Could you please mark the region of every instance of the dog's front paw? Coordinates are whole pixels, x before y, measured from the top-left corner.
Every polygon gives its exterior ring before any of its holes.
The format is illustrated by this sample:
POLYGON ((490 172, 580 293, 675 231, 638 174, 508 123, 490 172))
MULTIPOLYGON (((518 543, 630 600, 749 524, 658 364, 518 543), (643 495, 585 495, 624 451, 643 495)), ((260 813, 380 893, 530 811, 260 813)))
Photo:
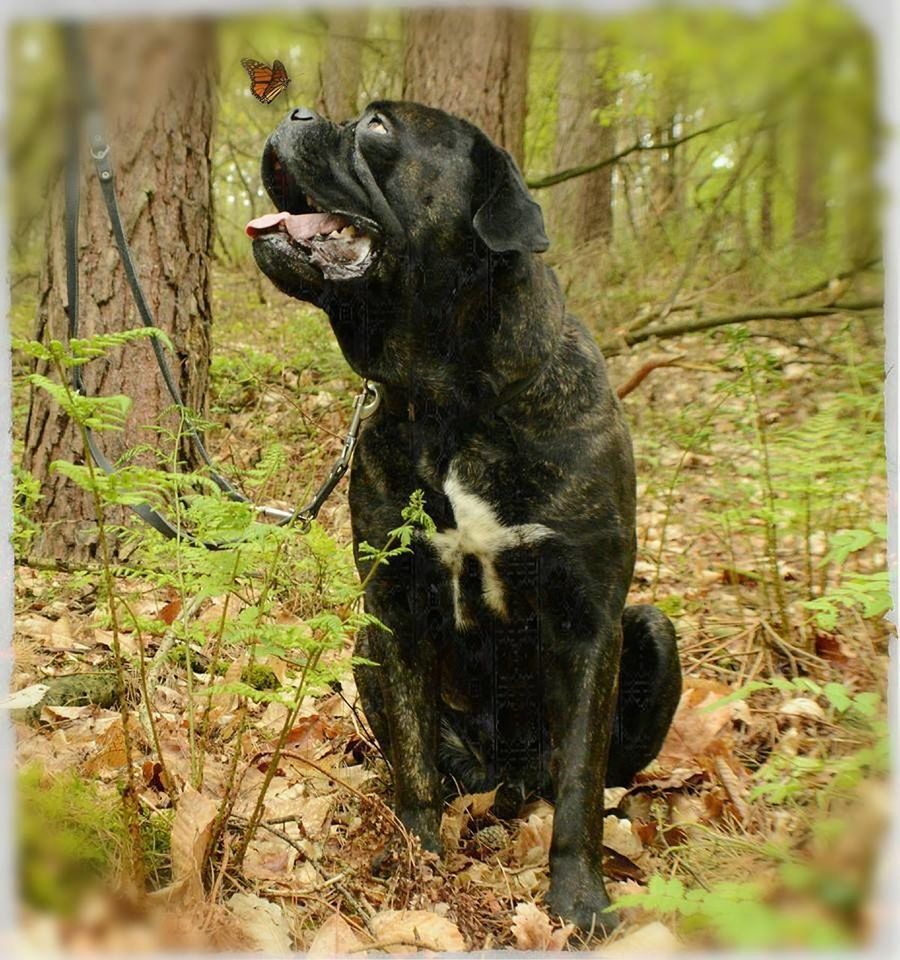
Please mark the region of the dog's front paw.
POLYGON ((576 858, 557 859, 551 866, 551 881, 549 890, 545 897, 545 903, 550 913, 561 916, 565 920, 575 924, 582 932, 599 936, 609 935, 619 923, 617 915, 608 909, 610 902, 600 872, 576 858))
POLYGON ((423 849, 441 856, 443 849, 440 835, 441 813, 440 808, 422 808, 414 808, 398 809, 396 813, 409 834, 417 836, 423 849))

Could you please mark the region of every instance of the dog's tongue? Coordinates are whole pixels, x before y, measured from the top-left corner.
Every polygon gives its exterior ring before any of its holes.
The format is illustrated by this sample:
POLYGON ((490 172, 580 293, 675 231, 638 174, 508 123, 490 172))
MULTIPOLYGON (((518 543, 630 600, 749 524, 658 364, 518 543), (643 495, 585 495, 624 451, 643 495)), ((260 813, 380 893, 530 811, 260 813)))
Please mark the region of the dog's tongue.
POLYGON ((295 240, 307 240, 319 235, 327 235, 333 231, 341 229, 348 224, 345 219, 336 215, 325 213, 316 213, 293 215, 281 210, 281 212, 266 214, 251 220, 245 227, 245 233, 252 238, 278 228, 280 224, 284 224, 286 230, 295 240))

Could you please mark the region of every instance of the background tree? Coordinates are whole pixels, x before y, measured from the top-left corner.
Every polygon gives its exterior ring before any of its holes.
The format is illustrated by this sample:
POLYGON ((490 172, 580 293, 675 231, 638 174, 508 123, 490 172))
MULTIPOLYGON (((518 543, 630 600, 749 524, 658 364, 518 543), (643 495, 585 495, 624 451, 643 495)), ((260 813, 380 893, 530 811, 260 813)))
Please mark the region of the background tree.
POLYGON ((778 156, 777 129, 776 125, 772 123, 763 134, 764 138, 762 169, 760 181, 759 212, 759 223, 760 243, 765 250, 771 250, 775 241, 774 232, 773 192, 778 171, 778 156))
POLYGON ((348 119, 357 112, 362 72, 362 53, 368 21, 368 11, 364 9, 351 11, 337 10, 325 14, 326 34, 323 53, 319 65, 319 91, 316 104, 318 112, 338 122, 348 119))
POLYGON ((826 223, 826 208, 823 184, 827 155, 822 146, 823 104, 823 91, 816 82, 807 89, 798 106, 796 144, 797 157, 795 187, 795 212, 793 230, 795 240, 803 240, 824 230, 826 223))
MULTIPOLYGON (((616 94, 611 82, 610 49, 603 47, 601 34, 596 21, 586 17, 572 16, 563 21, 560 40, 559 98, 557 121, 555 161, 559 169, 574 167, 613 155, 616 144, 615 109, 616 94)), ((577 245, 597 239, 609 242, 613 228, 613 186, 614 166, 610 164, 559 186, 554 190, 550 205, 555 231, 577 245)))
MULTIPOLYGON (((208 262, 212 225, 210 146, 213 126, 213 27, 209 21, 126 21, 91 26, 86 40, 98 87, 105 95, 106 126, 125 228, 156 323, 170 335, 176 352, 171 362, 185 402, 193 409, 204 410, 210 355, 210 291, 208 262)), ((55 459, 82 459, 81 441, 67 419, 42 390, 32 392, 24 436, 25 466, 41 483, 43 497, 39 505, 41 531, 32 548, 38 556, 71 560, 90 556, 95 547, 89 498, 50 468, 55 459)), ((80 226, 81 326, 84 335, 122 329, 139 323, 114 244, 99 187, 85 158, 80 226)), ((148 342, 115 351, 111 362, 90 363, 85 370, 86 388, 93 393, 127 393, 134 401, 133 413, 123 434, 114 440, 103 437, 111 460, 139 442, 154 443, 154 435, 146 426, 157 422, 170 404, 148 342)), ((46 216, 46 252, 40 274, 35 337, 65 339, 67 327, 62 178, 57 179, 46 216)))
POLYGON ((469 9, 411 10, 406 17, 403 94, 404 98, 423 102, 459 115, 481 127, 491 138, 508 150, 519 163, 523 162, 528 69, 529 25, 527 12, 513 9, 469 9))

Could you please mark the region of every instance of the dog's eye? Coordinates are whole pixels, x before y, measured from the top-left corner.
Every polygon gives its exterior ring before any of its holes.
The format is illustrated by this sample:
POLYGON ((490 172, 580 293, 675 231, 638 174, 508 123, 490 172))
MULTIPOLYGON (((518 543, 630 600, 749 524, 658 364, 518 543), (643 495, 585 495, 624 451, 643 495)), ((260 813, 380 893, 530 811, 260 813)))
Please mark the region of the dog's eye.
POLYGON ((375 115, 370 118, 367 125, 367 129, 372 132, 380 134, 387 133, 387 129, 379 116, 375 115))

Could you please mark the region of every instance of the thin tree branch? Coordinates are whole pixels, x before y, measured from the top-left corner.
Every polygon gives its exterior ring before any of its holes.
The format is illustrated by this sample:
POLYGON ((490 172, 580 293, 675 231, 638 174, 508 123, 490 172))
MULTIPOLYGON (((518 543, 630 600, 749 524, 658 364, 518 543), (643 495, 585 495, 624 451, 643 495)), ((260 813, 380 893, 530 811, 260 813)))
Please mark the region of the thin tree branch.
POLYGON ((615 163, 636 152, 671 149, 702 135, 712 132, 734 121, 733 118, 692 132, 676 139, 658 143, 646 144, 640 140, 610 156, 602 160, 569 168, 546 176, 527 181, 527 186, 532 190, 538 190, 550 187, 577 177, 583 176, 615 163))
POLYGON ((674 366, 687 355, 680 354, 676 356, 665 356, 650 359, 645 363, 626 381, 617 388, 616 393, 620 400, 635 390, 652 371, 659 368, 674 366))
POLYGON ((822 307, 811 307, 794 309, 778 308, 763 308, 735 314, 693 319, 682 322, 631 333, 601 343, 601 349, 606 357, 622 354, 627 348, 652 339, 659 340, 734 324, 760 320, 798 320, 816 317, 831 316, 847 312, 859 313, 883 308, 883 300, 874 299, 822 307))
POLYGON ((863 263, 834 274, 811 286, 784 296, 783 301, 801 299, 822 291, 826 290, 834 280, 848 279, 879 264, 882 259, 880 255, 870 259, 863 263))

